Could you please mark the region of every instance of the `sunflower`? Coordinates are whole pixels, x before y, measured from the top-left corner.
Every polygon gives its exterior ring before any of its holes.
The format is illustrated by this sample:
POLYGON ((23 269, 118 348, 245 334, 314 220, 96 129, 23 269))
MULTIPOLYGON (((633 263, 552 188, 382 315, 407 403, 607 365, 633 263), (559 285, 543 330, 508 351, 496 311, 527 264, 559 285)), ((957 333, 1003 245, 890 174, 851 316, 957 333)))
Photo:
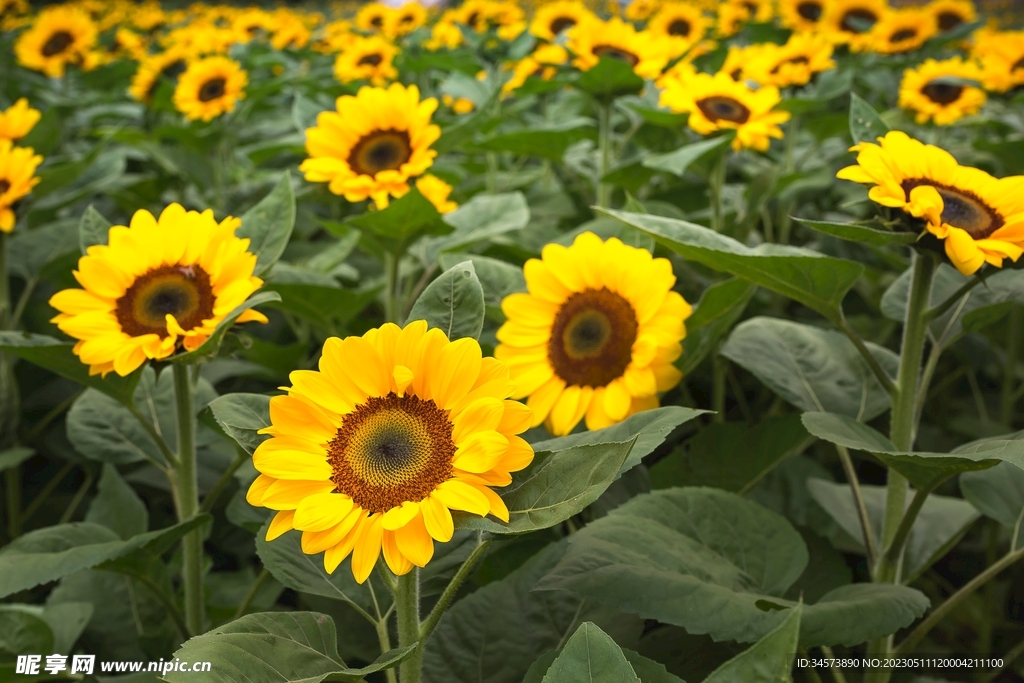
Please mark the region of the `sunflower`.
POLYGON ((738 3, 723 2, 719 5, 716 20, 716 30, 719 37, 729 37, 734 35, 740 31, 745 23, 750 20, 750 12, 748 8, 742 4, 738 3))
POLYGON ((418 191, 433 204, 437 211, 442 214, 450 213, 458 208, 458 204, 450 200, 449 197, 453 189, 451 185, 431 174, 426 174, 415 180, 415 185, 418 191))
POLYGON ((245 97, 244 89, 248 82, 247 75, 238 62, 222 56, 212 56, 191 63, 179 79, 173 98, 174 105, 187 119, 209 121, 216 117, 234 110, 237 100, 245 97))
POLYGON ((130 59, 138 61, 144 59, 147 53, 147 41, 137 33, 129 29, 121 27, 116 30, 108 51, 113 55, 126 57, 130 59))
POLYGON ((977 21, 977 13, 974 3, 970 0, 933 0, 922 8, 933 15, 940 32, 949 31, 963 24, 969 24, 977 21))
POLYGON ((424 47, 429 50, 434 51, 445 49, 451 50, 460 46, 464 39, 461 31, 455 20, 455 14, 453 10, 446 10, 435 24, 431 30, 431 37, 424 42, 424 47))
POLYGON ((135 100, 146 103, 150 101, 155 93, 162 79, 167 79, 173 82, 186 70, 188 63, 188 53, 180 48, 172 48, 144 59, 140 62, 132 79, 128 92, 135 100))
MULTIPOLYGON (((234 236, 241 220, 229 216, 218 224, 211 209, 201 213, 185 210, 180 204, 170 204, 157 219, 145 209, 135 212, 130 225, 110 228, 108 245, 92 245, 79 260, 75 277, 84 289, 66 289, 54 295, 48 303, 61 313, 52 319, 61 331, 78 340, 73 352, 89 367, 91 375, 113 372, 125 377, 149 359, 163 359, 173 354, 181 345, 187 352, 197 348, 211 335, 219 323, 264 283, 252 275, 258 257, 248 251, 249 240, 234 236)), ((267 318, 255 310, 247 310, 237 320, 267 322, 267 318)))
POLYGON ((362 6, 356 14, 353 21, 356 28, 367 33, 378 33, 383 32, 388 23, 393 10, 389 7, 377 2, 371 2, 362 6))
POLYGON ((647 19, 655 13, 660 8, 662 0, 633 0, 627 4, 623 15, 630 21, 642 21, 647 19))
POLYGON ((643 78, 658 78, 668 61, 670 47, 666 40, 647 32, 637 32, 632 25, 614 17, 606 21, 595 19, 582 22, 569 30, 566 46, 575 56, 573 64, 585 72, 597 65, 602 57, 618 59, 629 64, 637 75, 643 78))
POLYGON ((393 64, 393 58, 399 54, 400 49, 382 36, 375 35, 366 37, 350 36, 343 51, 336 56, 334 67, 335 76, 342 84, 365 79, 378 86, 398 78, 398 73, 393 64))
POLYGON ((49 8, 41 11, 30 28, 19 36, 13 48, 18 61, 22 66, 42 72, 51 77, 62 77, 68 64, 80 64, 97 40, 97 27, 87 13, 74 6, 63 5, 49 8))
POLYGON ((826 12, 829 0, 779 0, 778 11, 783 26, 799 32, 810 32, 818 30, 822 19, 826 12))
POLYGON ((311 32, 302 18, 286 8, 278 8, 273 15, 273 26, 270 39, 271 46, 276 50, 295 49, 303 49, 310 43, 311 32))
POLYGON ((887 12, 873 27, 872 32, 874 39, 872 46, 874 51, 886 54, 902 53, 917 49, 938 32, 935 16, 931 13, 922 9, 910 7, 887 12))
POLYGON ((873 42, 872 28, 890 11, 885 0, 831 0, 821 21, 820 29, 828 34, 833 41, 839 44, 849 44, 852 51, 861 51, 869 48, 873 42))
POLYGON ((762 53, 747 63, 743 70, 743 75, 761 85, 770 85, 780 87, 795 85, 806 85, 815 74, 834 68, 836 65, 832 58, 833 46, 825 37, 816 33, 793 33, 785 44, 780 46, 768 44, 762 53))
POLYGON ((781 100, 778 88, 769 85, 752 91, 745 83, 736 81, 728 74, 721 71, 714 75, 699 73, 688 79, 669 82, 660 97, 660 104, 680 113, 689 113, 688 126, 703 136, 719 130, 735 129, 737 134, 732 143, 733 149, 751 148, 764 152, 769 148, 771 138, 782 139, 783 133, 778 125, 790 119, 789 112, 772 110, 781 100))
POLYGON ((898 103, 900 107, 913 111, 918 125, 931 120, 937 125, 949 125, 965 116, 977 113, 986 101, 986 93, 978 86, 983 77, 980 67, 972 61, 964 61, 960 56, 940 61, 928 59, 916 68, 905 70, 900 86, 898 103))
POLYGON ((584 417, 588 429, 598 429, 621 421, 634 413, 659 406, 657 394, 676 386, 682 375, 672 364, 682 352, 680 341, 686 336, 684 321, 692 310, 680 294, 671 290, 676 280, 669 260, 654 257, 646 250, 628 246, 614 237, 605 242, 589 231, 578 236, 570 247, 554 244, 544 246, 541 259, 531 259, 523 266, 528 292, 508 295, 501 304, 507 320, 498 330, 495 357, 508 363, 518 397, 529 397, 527 404, 533 411, 533 427, 543 422, 554 435, 568 435, 584 417))
POLYGON ((540 39, 547 41, 553 41, 564 31, 583 21, 594 17, 593 13, 579 0, 556 0, 540 6, 534 15, 529 27, 530 33, 540 39))
POLYGON ((429 148, 440 136, 440 128, 430 122, 438 103, 435 98, 420 100, 418 87, 395 83, 386 88, 361 87, 356 96, 342 96, 336 101, 337 111, 319 113, 316 126, 307 130, 306 149, 310 156, 299 167, 309 182, 328 182, 330 191, 354 203, 371 197, 380 208, 387 206, 389 196, 399 197, 409 191, 408 180, 425 172, 432 164, 437 152, 429 148))
POLYGON ((1000 268, 1005 258, 1016 261, 1024 250, 1024 177, 998 179, 979 169, 959 165, 952 155, 938 147, 924 144, 899 131, 890 131, 876 143, 861 143, 852 149, 858 152, 857 164, 840 170, 836 177, 870 185, 869 198, 883 206, 900 209, 908 214, 925 220, 928 232, 943 240, 946 254, 955 267, 965 276, 974 274, 985 262, 1000 268))
POLYGON ((708 21, 701 10, 694 5, 683 2, 672 2, 663 4, 660 10, 649 20, 646 28, 649 32, 663 37, 673 45, 674 56, 683 53, 692 45, 702 39, 708 28, 708 21))
POLYGON ((326 54, 331 54, 342 50, 352 38, 352 27, 351 22, 344 20, 336 20, 325 25, 322 29, 317 40, 313 43, 312 47, 315 51, 326 54))
POLYGON ((727 74, 735 81, 742 81, 750 78, 748 71, 760 64, 769 64, 768 69, 777 62, 770 57, 766 58, 766 53, 776 50, 778 46, 766 43, 759 43, 745 46, 729 45, 726 57, 719 71, 727 74))
POLYGON ((387 35, 393 39, 406 35, 425 25, 428 18, 428 13, 426 8, 418 2, 408 2, 398 9, 393 11, 385 28, 387 35))
POLYGON ((1024 31, 985 31, 982 36, 976 34, 972 55, 980 60, 985 87, 990 91, 1003 92, 1024 84, 1024 31))
POLYGON ((132 9, 128 16, 129 20, 134 27, 146 32, 153 32, 168 22, 168 17, 157 0, 148 0, 138 4, 133 4, 132 9))
POLYGON ((19 200, 30 193, 32 188, 41 180, 33 174, 43 160, 43 156, 35 155, 32 148, 15 147, 10 139, 0 139, 0 232, 9 233, 13 230, 16 218, 12 206, 19 200))
POLYGON ((569 56, 564 47, 554 43, 546 43, 538 46, 533 53, 517 62, 513 68, 512 76, 502 85, 502 94, 506 96, 523 85, 530 76, 536 76, 546 81, 551 80, 557 72, 557 66, 568 62, 569 56))
POLYGON ((453 12, 454 21, 469 27, 478 32, 484 32, 492 28, 496 29, 497 36, 505 40, 510 40, 514 38, 525 29, 524 15, 522 9, 512 0, 467 0, 453 12))
POLYGON ((16 141, 26 136, 41 118, 41 113, 37 110, 30 107, 27 98, 21 98, 5 111, 0 112, 0 140, 16 141))
POLYGON ((523 469, 534 459, 533 449, 518 434, 528 429, 532 415, 525 405, 509 399, 514 389, 506 365, 492 358, 483 358, 479 344, 469 337, 450 342, 443 332, 420 320, 400 328, 390 322, 359 337, 329 338, 324 344, 318 370, 292 371, 287 394, 270 398, 271 425, 261 432, 271 435, 253 453, 253 464, 261 473, 247 491, 248 503, 277 511, 267 533, 268 542, 293 528, 302 532, 301 549, 308 554, 324 553, 324 568, 330 574, 351 554, 351 573, 360 584, 366 581, 381 554, 391 571, 400 576, 431 561, 435 542, 450 542, 454 532, 451 509, 509 521, 508 509, 491 487, 511 484, 510 473, 523 469))
POLYGON ((748 21, 760 23, 771 22, 774 13, 772 0, 726 0, 726 4, 734 4, 746 8, 748 12, 748 21))
POLYGON ((269 13, 257 8, 245 10, 237 15, 233 21, 231 28, 235 32, 237 43, 247 43, 261 34, 270 35, 273 31, 276 25, 275 19, 269 13))

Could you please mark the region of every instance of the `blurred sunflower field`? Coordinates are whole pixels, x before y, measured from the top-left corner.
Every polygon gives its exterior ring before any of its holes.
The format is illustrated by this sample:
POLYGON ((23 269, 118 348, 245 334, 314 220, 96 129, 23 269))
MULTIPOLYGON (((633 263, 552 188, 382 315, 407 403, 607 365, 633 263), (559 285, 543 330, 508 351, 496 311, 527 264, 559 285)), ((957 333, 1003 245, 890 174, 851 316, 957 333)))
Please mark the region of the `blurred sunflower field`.
POLYGON ((464 0, 461 4, 250 6, 85 0, 46 4, 0 1, 0 681, 495 683, 1004 683, 1024 680, 1024 360, 1024 31, 1014 30, 1014 6, 949 0, 894 7, 881 0, 640 0, 596 6, 579 1, 464 0))

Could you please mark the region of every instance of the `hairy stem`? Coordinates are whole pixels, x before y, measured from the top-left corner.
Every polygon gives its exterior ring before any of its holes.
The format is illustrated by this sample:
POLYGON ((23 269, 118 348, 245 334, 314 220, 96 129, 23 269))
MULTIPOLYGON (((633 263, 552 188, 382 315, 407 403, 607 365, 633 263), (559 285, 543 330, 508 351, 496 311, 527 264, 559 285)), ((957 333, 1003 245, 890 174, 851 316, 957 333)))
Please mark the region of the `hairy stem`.
MULTIPOLYGON (((404 648, 418 644, 420 639, 420 625, 419 604, 420 600, 419 569, 414 567, 410 572, 403 576, 398 577, 395 593, 395 600, 399 641, 399 647, 404 648)), ((418 648, 399 665, 399 678, 401 683, 420 683, 423 653, 422 648, 418 648)))
MULTIPOLYGON (((186 521, 196 516, 199 511, 196 446, 195 434, 196 428, 192 381, 189 364, 175 363, 173 367, 176 403, 178 458, 176 475, 178 514, 179 521, 186 521)), ((182 538, 183 567, 182 572, 185 600, 185 616, 190 635, 197 635, 203 632, 204 620, 204 606, 202 580, 203 560, 203 530, 197 527, 182 538)))

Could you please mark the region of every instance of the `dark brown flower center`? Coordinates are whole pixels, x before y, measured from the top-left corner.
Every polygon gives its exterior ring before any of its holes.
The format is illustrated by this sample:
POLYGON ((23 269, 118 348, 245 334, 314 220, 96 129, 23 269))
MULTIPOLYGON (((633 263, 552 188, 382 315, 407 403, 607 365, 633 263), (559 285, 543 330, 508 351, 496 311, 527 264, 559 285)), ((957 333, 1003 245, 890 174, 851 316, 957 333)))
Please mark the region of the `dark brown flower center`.
POLYGON ((398 169, 410 159, 412 150, 408 132, 389 129, 376 131, 365 136, 356 143, 349 156, 348 161, 350 166, 357 174, 373 176, 382 171, 398 169))
POLYGON ((934 187, 943 200, 942 222, 964 230, 974 239, 984 239, 1003 226, 1004 221, 1002 216, 974 193, 968 190, 941 185, 925 179, 910 179, 902 181, 902 186, 909 201, 911 191, 916 187, 926 185, 934 187))
POLYGON ((631 67, 635 67, 639 61, 638 56, 619 47, 608 45, 595 45, 592 50, 593 54, 599 58, 606 57, 619 60, 628 63, 631 67))
POLYGON ((809 64, 809 58, 803 55, 784 60, 775 66, 770 72, 773 75, 778 74, 782 67, 788 64, 797 65, 804 65, 809 64))
POLYGON ((918 34, 917 29, 904 28, 897 31, 890 36, 890 43, 897 43, 915 38, 918 34))
POLYGON ((365 55, 358 60, 357 65, 360 66, 377 66, 381 64, 383 60, 382 54, 377 53, 365 55))
POLYGON ((670 35, 685 37, 689 36, 692 30, 691 24, 686 20, 681 18, 677 18, 670 23, 667 30, 670 35))
POLYGON ((52 57, 65 51, 74 41, 73 35, 66 31, 58 31, 49 37, 42 48, 42 54, 46 57, 52 57))
POLYGON ((401 397, 390 393, 383 397, 372 397, 344 417, 335 437, 328 445, 328 460, 333 470, 332 480, 338 491, 351 497, 358 506, 372 513, 383 513, 407 501, 418 502, 424 499, 441 483, 452 477, 452 459, 456 451, 452 436, 453 426, 446 411, 439 409, 434 402, 409 395, 401 397))
POLYGON ((6 192, 10 189, 11 185, 9 181, 5 179, 0 179, 0 195, 6 192))
POLYGON ((1021 69, 1024 69, 1024 56, 1023 56, 1011 66, 1011 72, 1021 69))
POLYGON ((853 33, 866 33, 878 20, 878 16, 873 12, 865 8, 857 8, 849 11, 844 14, 840 24, 840 29, 853 33))
POLYGON ((170 79, 175 79, 184 72, 187 66, 186 62, 182 59, 177 59, 166 66, 161 70, 160 74, 170 79))
POLYGON ((961 85, 932 81, 925 85, 921 90, 924 95, 937 104, 946 105, 950 104, 958 100, 961 96, 965 88, 961 85))
POLYGON ((814 2, 803 2, 798 4, 796 10, 801 17, 809 21, 816 22, 820 20, 823 12, 823 8, 821 4, 814 2))
POLYGON ((555 317, 548 346, 548 356, 556 374, 569 385, 600 387, 623 375, 631 360, 633 343, 636 339, 638 324, 634 308, 622 297, 607 288, 586 290, 572 294, 562 305, 555 317))
POLYGON ((937 20, 940 31, 948 31, 964 23, 965 21, 964 17, 954 12, 948 11, 940 13, 937 20))
POLYGON ((384 24, 384 20, 382 16, 378 15, 371 18, 369 24, 377 28, 381 28, 384 24))
POLYGON ((116 302, 115 314, 122 330, 131 336, 155 334, 163 338, 168 337, 166 315, 171 314, 185 331, 201 326, 202 322, 213 317, 215 300, 209 276, 199 265, 186 266, 168 265, 151 270, 138 278, 116 302))
POLYGON ((553 35, 557 35, 576 24, 575 18, 563 16, 555 18, 550 24, 549 29, 553 35))
POLYGON ((198 92, 198 99, 202 102, 208 102, 223 97, 225 93, 226 78, 218 77, 203 83, 198 92))
POLYGON ((697 105, 703 114, 712 122, 724 120, 739 124, 743 124, 749 119, 750 111, 745 105, 732 98, 724 96, 714 96, 706 98, 697 101, 697 105))

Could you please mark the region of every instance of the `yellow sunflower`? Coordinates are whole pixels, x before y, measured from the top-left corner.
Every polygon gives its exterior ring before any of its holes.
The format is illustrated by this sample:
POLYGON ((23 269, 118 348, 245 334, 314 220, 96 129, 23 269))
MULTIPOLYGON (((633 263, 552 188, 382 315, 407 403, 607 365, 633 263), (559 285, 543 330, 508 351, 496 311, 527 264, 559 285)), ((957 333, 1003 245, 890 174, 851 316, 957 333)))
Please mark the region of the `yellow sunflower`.
POLYGON ((270 35, 275 28, 276 22, 270 14, 258 8, 252 8, 241 12, 234 18, 231 29, 236 33, 236 41, 240 43, 246 43, 261 35, 270 35))
POLYGON ((868 196, 879 205, 899 209, 926 222, 927 230, 944 242, 946 255, 962 274, 971 275, 986 263, 1000 268, 1005 258, 1016 261, 1024 251, 1024 177, 1020 176, 998 179, 979 169, 959 165, 952 155, 936 146, 924 144, 899 131, 890 131, 876 143, 862 143, 851 148, 858 152, 857 163, 836 173, 839 178, 872 185, 868 196))
POLYGON ((670 261, 612 238, 606 241, 587 231, 576 238, 570 248, 552 243, 543 248, 541 259, 530 259, 523 268, 529 293, 512 293, 501 302, 507 321, 498 329, 495 356, 508 364, 516 389, 515 397, 528 397, 527 405, 533 410, 532 425, 544 423, 553 435, 568 435, 583 418, 591 431, 622 421, 632 414, 659 406, 658 394, 676 386, 682 375, 672 364, 682 352, 680 342, 686 335, 684 322, 692 310, 680 294, 671 290, 676 281, 670 261))
POLYGON ((87 13, 76 7, 68 5, 49 7, 40 12, 30 28, 19 36, 13 48, 18 61, 22 66, 42 72, 51 77, 62 77, 68 64, 80 64, 94 45, 97 37, 97 27, 87 13))
POLYGON ((145 58, 147 54, 147 41, 137 33, 129 29, 121 27, 117 29, 109 48, 109 53, 116 56, 122 56, 134 60, 139 61, 145 58))
POLYGON ((212 56, 191 63, 179 79, 173 95, 173 104, 187 119, 209 121, 216 117, 234 110, 237 101, 245 97, 244 89, 248 82, 248 76, 239 63, 224 56, 212 56))
POLYGON ((312 48, 318 52, 327 54, 331 54, 342 50, 352 38, 352 27, 351 22, 344 20, 336 20, 325 25, 320 33, 320 37, 313 43, 312 48))
POLYGON ((976 41, 972 49, 972 55, 980 60, 984 85, 989 90, 996 92, 1003 92, 1024 84, 1024 31, 986 31, 982 36, 976 35, 976 41))
POLYGON ((167 23, 167 16, 160 4, 157 0, 148 0, 138 4, 134 4, 128 18, 132 25, 141 30, 147 32, 152 32, 156 30, 167 23))
POLYGON ((873 27, 872 32, 874 39, 871 49, 877 52, 888 54, 902 53, 917 49, 938 32, 935 16, 926 10, 910 7, 887 12, 873 27))
POLYGON ((836 44, 848 44, 853 51, 860 51, 870 48, 873 42, 872 28, 890 11, 885 0, 831 0, 821 21, 820 27, 836 44))
POLYGON ((629 20, 634 22, 646 20, 656 12, 661 5, 662 0, 633 0, 627 4, 623 15, 629 20))
POLYGON ((703 136, 717 131, 732 129, 736 130, 736 136, 732 142, 733 149, 752 148, 762 152, 768 150, 771 138, 781 139, 784 133, 778 126, 791 118, 789 112, 772 110, 781 100, 778 88, 768 85, 752 91, 745 83, 736 81, 728 74, 721 71, 714 75, 699 73, 690 78, 669 82, 660 97, 660 104, 680 113, 689 113, 688 126, 703 136))
POLYGON ((646 28, 648 32, 661 36, 670 42, 673 46, 673 56, 683 53, 692 45, 702 39, 708 28, 709 22, 700 9, 693 5, 683 2, 670 2, 662 5, 658 12, 648 21, 646 28))
POLYGON ((905 70, 900 86, 898 103, 900 107, 914 111, 917 123, 922 124, 931 120, 937 125, 950 125, 965 116, 976 114, 987 100, 984 90, 970 83, 979 83, 983 78, 981 68, 973 61, 964 61, 960 56, 941 61, 928 59, 916 68, 905 70))
POLYGON ((524 84, 529 77, 535 75, 546 81, 552 79, 557 72, 557 66, 568 62, 569 56, 564 47, 554 43, 546 43, 538 46, 532 54, 524 58, 515 64, 512 75, 502 86, 502 93, 507 96, 524 84))
MULTIPOLYGON (((157 218, 145 210, 136 211, 129 225, 110 228, 108 244, 90 246, 73 274, 84 289, 66 289, 54 295, 49 303, 61 313, 51 320, 66 334, 79 340, 73 349, 92 375, 113 372, 125 377, 149 359, 164 359, 181 347, 190 352, 202 345, 220 322, 264 283, 252 274, 258 257, 248 251, 249 240, 234 236, 241 220, 229 216, 218 224, 211 209, 201 213, 185 210, 180 204, 170 204, 157 218)), ((252 309, 239 316, 238 322, 268 321, 264 315, 252 309)))
POLYGON ((440 137, 440 128, 430 122, 438 103, 433 97, 421 101, 418 87, 395 83, 386 88, 361 87, 356 96, 342 96, 336 101, 337 112, 323 112, 317 117, 317 126, 306 130, 306 147, 309 157, 299 167, 309 182, 328 182, 330 191, 353 202, 372 198, 380 209, 387 206, 389 196, 398 197, 409 191, 408 180, 424 173, 432 164, 437 152, 429 147, 440 137))
POLYGON ((428 15, 427 9, 418 2, 408 2, 401 7, 393 11, 388 22, 385 27, 386 34, 393 39, 409 34, 427 23, 428 15))
POLYGON ((393 60, 400 52, 399 48, 380 35, 374 35, 369 37, 351 36, 344 49, 336 58, 334 66, 335 77, 342 83, 348 83, 359 80, 367 80, 375 85, 379 86, 398 77, 398 73, 393 64, 393 60))
POLYGON ((35 155, 32 148, 15 147, 10 139, 0 139, 0 232, 11 233, 17 220, 11 206, 16 202, 30 193, 32 188, 41 180, 33 174, 43 160, 43 156, 35 155))
POLYGON ((939 31, 944 32, 949 31, 963 24, 974 23, 977 19, 977 11, 974 4, 971 0, 933 0, 924 6, 925 11, 930 12, 935 18, 939 31))
POLYGON ((778 46, 766 43, 758 43, 746 46, 729 45, 726 57, 719 71, 727 74, 735 81, 741 81, 753 78, 749 74, 752 68, 756 71, 758 66, 770 63, 769 68, 776 63, 773 58, 767 57, 767 53, 773 53, 778 46))
POLYGON ((530 33, 540 39, 547 41, 553 41, 564 31, 583 21, 594 17, 593 13, 579 0, 556 0, 538 7, 529 27, 530 33))
POLYGON ((476 106, 473 101, 465 97, 455 97, 446 93, 442 95, 442 103, 447 107, 451 108, 454 113, 459 114, 468 114, 475 110, 476 106))
POLYGON ((5 111, 0 111, 0 140, 16 141, 26 136, 41 118, 41 113, 37 110, 30 107, 27 98, 21 98, 5 111))
POLYGON ((738 33, 746 22, 750 20, 751 16, 749 9, 745 5, 738 3, 734 3, 724 2, 719 5, 716 20, 716 30, 719 37, 730 37, 738 33))
POLYGON ((747 62, 742 72, 744 77, 752 80, 761 85, 770 85, 780 87, 795 85, 806 85, 815 74, 834 68, 836 65, 832 58, 833 44, 819 33, 793 33, 785 44, 780 46, 768 44, 763 52, 747 62))
POLYGON ((726 4, 732 4, 741 6, 747 9, 749 18, 748 21, 760 23, 771 22, 774 13, 772 0, 726 0, 726 4))
POLYGON ((463 35, 455 21, 455 14, 453 10, 446 10, 431 29, 431 37, 424 42, 424 47, 429 50, 434 51, 445 49, 451 50, 460 46, 463 41, 463 35))
POLYGON ((370 2, 362 6, 356 14, 353 21, 356 28, 364 32, 371 33, 376 33, 383 32, 388 23, 393 10, 389 7, 377 2, 370 2))
POLYGON ((271 33, 270 42, 272 47, 277 50, 294 49, 303 49, 309 44, 312 33, 302 18, 286 8, 278 8, 273 17, 274 25, 271 33))
POLYGON ((498 36, 506 41, 514 38, 525 29, 524 12, 513 0, 467 0, 453 12, 454 21, 469 27, 478 32, 484 32, 494 27, 498 36))
POLYGON ((826 12, 829 0, 779 0, 778 11, 783 26, 799 32, 812 32, 818 30, 822 19, 826 12))
POLYGON ((351 570, 357 582, 365 583, 382 552, 389 569, 399 576, 431 562, 435 542, 450 542, 454 532, 451 509, 509 521, 508 509, 492 488, 511 484, 511 473, 525 468, 535 457, 531 446, 519 436, 532 422, 529 408, 509 398, 515 390, 504 362, 482 357, 480 345, 468 337, 450 342, 443 332, 419 320, 402 328, 390 323, 359 336, 326 340, 317 370, 292 371, 287 394, 270 399, 271 426, 261 431, 272 436, 255 450, 252 464, 261 472, 246 494, 250 504, 278 511, 267 533, 268 542, 293 528, 302 532, 301 545, 306 554, 324 553, 324 568, 330 574, 351 554, 351 570))
POLYGON ((637 75, 643 78, 658 78, 669 59, 670 47, 666 40, 649 32, 635 30, 632 25, 614 17, 606 21, 595 19, 587 20, 569 29, 566 47, 576 56, 572 64, 585 72, 597 65, 602 57, 618 59, 629 64, 637 75))

